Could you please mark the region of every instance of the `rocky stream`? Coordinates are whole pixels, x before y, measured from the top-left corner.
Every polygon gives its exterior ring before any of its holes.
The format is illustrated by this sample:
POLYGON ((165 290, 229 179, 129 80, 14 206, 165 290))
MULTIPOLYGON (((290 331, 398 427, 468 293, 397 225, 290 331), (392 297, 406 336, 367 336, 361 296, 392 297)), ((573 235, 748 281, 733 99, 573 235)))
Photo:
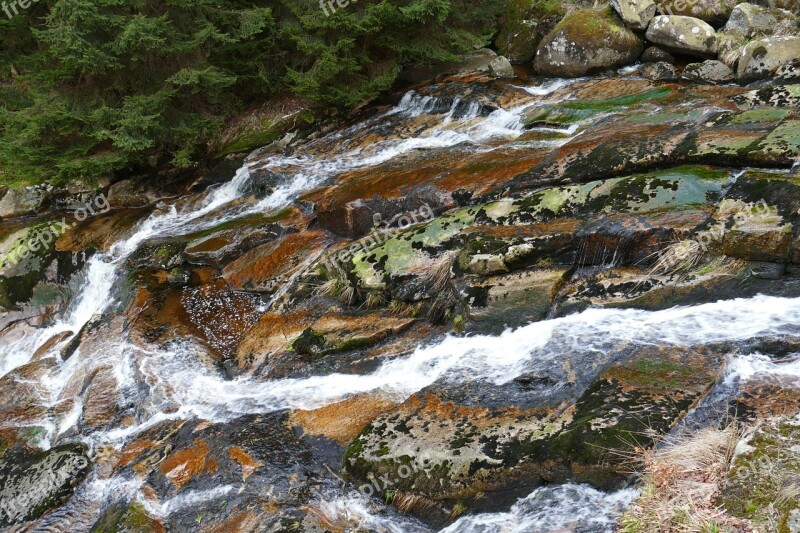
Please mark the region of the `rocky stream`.
MULTIPOLYGON (((653 62, 581 77, 534 76, 518 70, 515 78, 499 79, 483 72, 439 77, 357 111, 348 121, 226 160, 227 171, 180 185, 114 185, 101 191, 27 191, 50 198, 49 208, 0 221, 0 415, 0 523, 7 531, 307 531, 476 532, 616 531, 619 517, 641 494, 635 455, 672 435, 739 421, 781 420, 785 440, 800 429, 800 168, 800 86, 779 78, 752 84, 706 84, 694 79, 652 76, 653 62), (43 238, 61 220, 69 227, 43 238)), ((744 521, 758 514, 753 495, 732 481, 717 496, 721 506, 744 521)), ((797 496, 775 507, 780 531, 800 531, 797 496)))

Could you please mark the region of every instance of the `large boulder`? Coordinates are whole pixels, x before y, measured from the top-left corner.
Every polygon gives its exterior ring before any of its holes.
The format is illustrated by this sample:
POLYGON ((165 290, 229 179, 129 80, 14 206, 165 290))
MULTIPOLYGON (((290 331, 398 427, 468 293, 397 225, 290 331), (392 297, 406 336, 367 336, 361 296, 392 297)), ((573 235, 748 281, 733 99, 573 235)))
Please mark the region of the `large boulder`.
POLYGON ((522 64, 531 61, 535 56, 537 48, 543 37, 549 33, 561 20, 566 13, 564 5, 560 2, 549 0, 542 0, 531 2, 531 0, 514 0, 509 2, 506 14, 505 23, 496 40, 496 45, 499 52, 510 60, 512 64, 522 64))
POLYGON ((628 27, 634 30, 641 31, 646 30, 652 18, 656 15, 657 7, 653 0, 611 0, 611 5, 616 11, 628 27))
POLYGON ((651 22, 646 34, 649 41, 660 45, 675 53, 704 57, 715 57, 717 50, 717 37, 715 29, 705 22, 697 18, 682 16, 657 16, 651 22))
POLYGON ((742 0, 657 0, 660 14, 669 15, 686 16, 698 18, 705 21, 715 23, 722 23, 726 21, 731 13, 735 5, 742 0))
POLYGON ((773 75, 782 67, 800 62, 800 36, 788 36, 786 37, 772 37, 750 42, 743 50, 737 68, 737 76, 740 81, 750 81, 767 78, 773 75))
POLYGON ((631 30, 626 27, 610 7, 602 10, 588 9, 580 10, 568 16, 543 40, 537 52, 535 66, 538 73, 543 75, 567 77, 578 77, 591 73, 619 67, 632 63, 640 56, 643 50, 643 43, 631 30))
POLYGON ((53 192, 49 186, 31 186, 12 189, 7 191, 0 201, 0 218, 10 218, 28 215, 36 212, 47 206, 53 192))
POLYGON ((734 8, 728 21, 724 28, 725 33, 734 33, 748 37, 752 37, 756 35, 771 35, 780 26, 796 27, 796 17, 788 11, 777 9, 773 9, 748 3, 741 3, 734 8))

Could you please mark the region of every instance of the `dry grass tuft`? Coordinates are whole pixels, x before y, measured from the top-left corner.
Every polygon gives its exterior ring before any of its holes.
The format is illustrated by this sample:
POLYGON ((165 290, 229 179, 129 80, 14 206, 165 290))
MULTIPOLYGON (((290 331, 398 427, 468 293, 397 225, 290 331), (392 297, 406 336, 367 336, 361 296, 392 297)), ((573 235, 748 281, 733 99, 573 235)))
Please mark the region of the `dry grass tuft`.
POLYGON ((401 512, 405 514, 419 516, 423 517, 428 516, 434 516, 439 512, 440 508, 435 502, 424 496, 418 494, 414 494, 397 491, 392 496, 390 503, 401 512))
POLYGON ((716 501, 724 485, 736 446, 742 436, 742 430, 735 424, 721 430, 713 428, 704 429, 690 435, 668 436, 660 447, 642 452, 642 495, 622 517, 620 523, 620 530, 626 533, 662 532, 677 533, 701 533, 731 530, 748 531, 747 526, 717 506, 716 501))

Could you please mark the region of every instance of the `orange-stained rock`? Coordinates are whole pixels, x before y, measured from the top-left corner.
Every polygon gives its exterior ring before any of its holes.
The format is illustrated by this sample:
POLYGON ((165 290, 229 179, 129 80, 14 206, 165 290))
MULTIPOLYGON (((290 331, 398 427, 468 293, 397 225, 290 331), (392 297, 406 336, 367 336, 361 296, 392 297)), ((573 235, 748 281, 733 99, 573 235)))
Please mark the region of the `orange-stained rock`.
POLYGON ((342 445, 347 445, 361 430, 367 423, 381 415, 397 407, 397 402, 375 395, 362 394, 334 404, 312 410, 294 410, 290 416, 290 423, 300 427, 305 434, 327 437, 342 445))
POLYGON ((218 467, 216 459, 209 457, 209 447, 208 443, 197 438, 194 442, 194 446, 177 451, 169 456, 160 464, 159 469, 174 485, 178 490, 195 476, 201 474, 215 472, 218 467))
POLYGON ((286 236, 282 238, 255 248, 226 267, 223 271, 223 276, 233 289, 247 291, 272 293, 291 280, 294 275, 304 270, 312 259, 321 253, 329 242, 329 234, 323 231, 312 230, 286 236))
POLYGON ((242 480, 245 481, 260 467, 264 464, 254 459, 241 448, 237 447, 232 447, 228 450, 230 458, 240 464, 242 469, 242 480))

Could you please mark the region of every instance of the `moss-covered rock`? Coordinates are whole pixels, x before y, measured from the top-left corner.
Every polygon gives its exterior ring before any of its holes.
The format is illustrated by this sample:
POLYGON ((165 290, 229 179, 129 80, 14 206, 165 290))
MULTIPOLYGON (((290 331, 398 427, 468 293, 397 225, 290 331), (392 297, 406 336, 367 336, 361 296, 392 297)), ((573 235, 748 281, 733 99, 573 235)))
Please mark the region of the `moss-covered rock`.
POLYGON ((781 67, 795 63, 800 60, 800 36, 784 36, 782 37, 770 37, 750 42, 743 50, 737 66, 737 76, 740 81, 750 81, 767 78, 775 74, 781 67))
POLYGON ((538 46, 543 37, 553 29, 566 13, 564 3, 556 0, 513 0, 508 3, 504 26, 496 40, 496 45, 499 53, 507 57, 513 64, 521 64, 529 62, 534 58, 538 46))
POLYGON ((486 408, 465 406, 443 401, 432 394, 418 393, 397 409, 372 421, 350 445, 344 457, 344 470, 358 482, 386 478, 395 481, 391 488, 437 500, 467 502, 468 507, 480 505, 473 499, 480 493, 490 501, 514 485, 518 491, 541 484, 577 480, 608 488, 616 486, 627 476, 622 455, 636 446, 650 447, 657 436, 666 432, 700 399, 716 380, 716 371, 704 355, 675 350, 648 357, 644 355, 606 370, 573 404, 566 402, 551 409, 486 408))
POLYGON ((731 515, 749 520, 755 525, 770 531, 789 533, 797 528, 797 517, 800 513, 800 500, 797 495, 800 484, 800 423, 796 417, 772 418, 761 424, 737 446, 737 451, 719 502, 731 515))
POLYGON ((544 38, 537 51, 535 65, 537 72, 544 75, 564 77, 576 77, 595 72, 626 65, 634 62, 641 54, 644 48, 641 40, 623 24, 612 8, 600 10, 588 9, 578 11, 568 16, 550 33, 544 38))

